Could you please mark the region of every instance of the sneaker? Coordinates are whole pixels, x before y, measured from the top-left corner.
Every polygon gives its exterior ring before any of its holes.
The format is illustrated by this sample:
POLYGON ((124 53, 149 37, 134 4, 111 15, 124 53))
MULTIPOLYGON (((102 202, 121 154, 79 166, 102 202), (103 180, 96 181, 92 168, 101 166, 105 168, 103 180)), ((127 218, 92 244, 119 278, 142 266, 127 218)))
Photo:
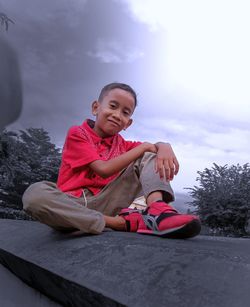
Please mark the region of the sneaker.
POLYGON ((133 209, 123 209, 120 214, 126 221, 126 225, 127 231, 135 232, 143 234, 158 235, 156 236, 171 238, 181 238, 181 239, 193 237, 199 234, 201 229, 201 225, 200 221, 198 217, 193 215, 181 214, 179 213, 171 206, 162 201, 158 201, 150 204, 144 211, 133 209))
POLYGON ((135 208, 134 209, 130 208, 125 208, 120 211, 119 216, 123 217, 126 223, 126 231, 129 232, 137 232, 140 220, 141 222, 142 220, 142 210, 139 210, 135 208))

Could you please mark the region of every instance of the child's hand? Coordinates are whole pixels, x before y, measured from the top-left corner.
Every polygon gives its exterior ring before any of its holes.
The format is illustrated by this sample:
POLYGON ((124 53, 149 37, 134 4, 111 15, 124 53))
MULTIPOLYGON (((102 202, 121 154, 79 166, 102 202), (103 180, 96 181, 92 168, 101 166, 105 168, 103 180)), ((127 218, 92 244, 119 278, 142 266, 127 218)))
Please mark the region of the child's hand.
POLYGON ((144 152, 148 152, 157 153, 157 149, 155 145, 151 143, 147 142, 144 142, 145 143, 142 143, 143 148, 144 146, 144 152))
POLYGON ((177 174, 179 170, 179 164, 177 159, 170 144, 166 143, 157 143, 155 145, 157 149, 157 153, 155 163, 155 167, 156 173, 159 173, 161 179, 165 179, 164 178, 168 181, 173 179, 174 175, 178 175, 177 174))

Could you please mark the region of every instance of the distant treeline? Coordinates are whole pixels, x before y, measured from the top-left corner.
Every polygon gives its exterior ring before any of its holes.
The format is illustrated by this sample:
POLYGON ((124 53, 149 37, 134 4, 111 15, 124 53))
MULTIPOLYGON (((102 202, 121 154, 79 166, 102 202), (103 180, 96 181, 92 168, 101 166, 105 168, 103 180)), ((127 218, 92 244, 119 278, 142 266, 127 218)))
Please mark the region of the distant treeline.
MULTIPOLYGON (((2 209, 0 212, 0 217, 20 217, 17 210, 22 210, 22 196, 26 188, 31 184, 42 180, 46 180, 56 182, 61 159, 61 153, 59 148, 56 148, 55 144, 52 143, 48 134, 44 129, 32 128, 15 132, 4 130, 0 135, 1 150, 0 153, 0 205, 2 209)), ((25 216, 21 213, 21 217, 25 216)))

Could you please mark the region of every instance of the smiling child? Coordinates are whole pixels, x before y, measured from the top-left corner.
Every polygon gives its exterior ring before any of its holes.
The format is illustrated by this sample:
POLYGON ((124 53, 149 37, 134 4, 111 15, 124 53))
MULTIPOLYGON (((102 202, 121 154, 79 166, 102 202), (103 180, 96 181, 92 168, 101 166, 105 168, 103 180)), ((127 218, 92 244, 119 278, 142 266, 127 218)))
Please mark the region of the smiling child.
POLYGON ((133 113, 137 105, 137 97, 135 91, 128 85, 121 83, 112 83, 107 85, 102 89, 98 99, 92 103, 92 113, 95 117, 95 121, 88 119, 79 126, 74 126, 69 129, 64 146, 57 184, 46 181, 35 183, 26 190, 23 196, 24 210, 39 221, 59 230, 65 230, 69 231, 80 230, 86 233, 99 234, 107 227, 114 230, 134 232, 172 238, 188 238, 199 234, 201 226, 197 216, 178 213, 169 203, 174 200, 173 192, 169 183, 178 172, 179 168, 178 162, 170 144, 163 142, 156 143, 127 141, 119 133, 131 126, 133 113), (133 201, 139 195, 144 195, 148 207, 143 211, 128 208, 133 201))

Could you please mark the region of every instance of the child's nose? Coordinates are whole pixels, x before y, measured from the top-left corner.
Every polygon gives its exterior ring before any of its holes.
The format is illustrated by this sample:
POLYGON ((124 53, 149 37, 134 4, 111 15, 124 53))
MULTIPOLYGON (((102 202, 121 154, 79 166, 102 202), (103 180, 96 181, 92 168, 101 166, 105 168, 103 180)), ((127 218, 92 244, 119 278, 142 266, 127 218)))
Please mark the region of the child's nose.
POLYGON ((121 112, 119 110, 115 110, 115 112, 113 112, 113 116, 118 119, 121 119, 121 112))

